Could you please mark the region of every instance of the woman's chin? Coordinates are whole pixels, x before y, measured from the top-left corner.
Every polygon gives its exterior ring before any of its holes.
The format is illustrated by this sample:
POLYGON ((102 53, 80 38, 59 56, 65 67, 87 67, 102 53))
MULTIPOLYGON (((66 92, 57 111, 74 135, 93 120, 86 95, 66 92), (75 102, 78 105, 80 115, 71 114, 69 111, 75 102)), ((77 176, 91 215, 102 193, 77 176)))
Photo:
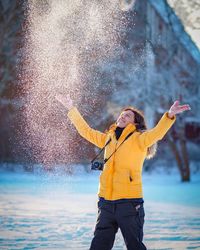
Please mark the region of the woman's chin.
POLYGON ((121 128, 124 128, 126 126, 123 124, 119 123, 117 126, 121 128))

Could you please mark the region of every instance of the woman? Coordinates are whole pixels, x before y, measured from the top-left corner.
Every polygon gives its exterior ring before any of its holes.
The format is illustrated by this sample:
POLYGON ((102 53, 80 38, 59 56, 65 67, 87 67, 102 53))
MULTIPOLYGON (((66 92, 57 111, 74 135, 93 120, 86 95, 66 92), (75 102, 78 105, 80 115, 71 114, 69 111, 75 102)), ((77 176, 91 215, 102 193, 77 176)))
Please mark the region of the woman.
POLYGON ((90 250, 110 250, 113 246, 116 233, 120 227, 127 249, 130 250, 140 250, 147 249, 143 243, 143 230, 145 213, 143 204, 142 179, 142 168, 145 158, 150 158, 155 154, 157 141, 162 139, 167 132, 174 123, 176 119, 175 115, 184 111, 190 109, 189 105, 180 105, 177 100, 168 111, 164 113, 157 125, 153 129, 147 130, 143 114, 139 110, 130 107, 123 110, 119 116, 115 124, 113 124, 107 132, 103 133, 89 127, 89 126, 79 112, 73 105, 72 101, 69 96, 65 97, 59 94, 56 98, 68 109, 68 116, 78 131, 80 135, 98 147, 103 148, 107 142, 108 144, 105 148, 104 159, 107 159, 102 172, 100 176, 100 180, 98 194, 99 198, 98 205, 98 215, 93 238, 91 243, 90 250))

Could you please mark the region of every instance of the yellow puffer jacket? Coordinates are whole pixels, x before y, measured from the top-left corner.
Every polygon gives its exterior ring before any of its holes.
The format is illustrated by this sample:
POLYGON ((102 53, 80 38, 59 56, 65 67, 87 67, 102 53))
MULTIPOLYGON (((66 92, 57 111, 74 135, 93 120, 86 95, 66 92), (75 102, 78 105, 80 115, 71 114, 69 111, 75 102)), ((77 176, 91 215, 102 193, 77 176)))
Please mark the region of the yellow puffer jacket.
POLYGON ((111 137, 111 141, 106 147, 104 155, 104 159, 110 156, 130 132, 135 131, 120 147, 117 151, 108 161, 104 166, 104 168, 100 175, 100 179, 98 191, 98 195, 108 200, 113 200, 125 198, 143 198, 142 183, 142 168, 147 152, 147 148, 159 140, 161 140, 176 120, 176 115, 172 118, 168 118, 168 112, 165 112, 157 125, 153 128, 144 132, 137 132, 134 124, 128 124, 123 131, 117 142, 115 135, 116 124, 106 134, 91 128, 82 117, 78 110, 74 107, 68 112, 68 116, 78 131, 81 136, 101 149, 111 137))

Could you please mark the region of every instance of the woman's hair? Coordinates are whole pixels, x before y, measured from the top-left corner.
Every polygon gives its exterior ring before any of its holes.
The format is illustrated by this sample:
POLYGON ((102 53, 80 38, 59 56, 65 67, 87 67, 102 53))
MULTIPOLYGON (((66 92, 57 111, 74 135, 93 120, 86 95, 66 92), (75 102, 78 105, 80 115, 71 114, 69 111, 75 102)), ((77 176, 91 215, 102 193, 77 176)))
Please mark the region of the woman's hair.
MULTIPOLYGON (((134 114, 135 120, 134 124, 135 122, 136 130, 139 132, 143 132, 147 130, 147 126, 145 120, 143 112, 134 107, 129 107, 131 106, 124 108, 121 112, 129 110, 133 112, 134 114)), ((150 159, 154 157, 156 153, 157 149, 157 143, 156 143, 151 146, 147 148, 147 154, 146 159, 150 159)), ((111 126, 110 129, 112 126, 111 124, 111 126)))

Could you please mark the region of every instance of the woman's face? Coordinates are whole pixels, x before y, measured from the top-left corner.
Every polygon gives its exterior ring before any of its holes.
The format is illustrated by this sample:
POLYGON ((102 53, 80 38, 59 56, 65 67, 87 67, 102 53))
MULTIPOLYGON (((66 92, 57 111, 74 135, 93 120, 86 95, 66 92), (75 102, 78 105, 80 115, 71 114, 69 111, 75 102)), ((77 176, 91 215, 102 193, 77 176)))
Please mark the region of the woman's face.
POLYGON ((130 123, 134 124, 135 119, 135 115, 134 114, 131 110, 126 110, 128 111, 123 111, 119 116, 116 122, 117 126, 123 128, 125 127, 130 123))

